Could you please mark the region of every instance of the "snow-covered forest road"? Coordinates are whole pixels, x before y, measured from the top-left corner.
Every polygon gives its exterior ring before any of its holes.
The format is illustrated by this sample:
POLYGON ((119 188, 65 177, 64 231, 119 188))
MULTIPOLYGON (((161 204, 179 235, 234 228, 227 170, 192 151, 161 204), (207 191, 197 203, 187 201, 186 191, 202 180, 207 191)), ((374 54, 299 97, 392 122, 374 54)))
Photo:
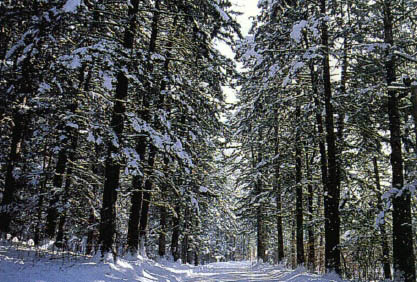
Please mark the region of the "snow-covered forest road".
POLYGON ((288 270, 274 266, 264 264, 260 265, 245 261, 243 262, 236 262, 214 263, 207 265, 194 268, 192 271, 185 276, 183 281, 332 281, 330 277, 328 279, 320 277, 313 276, 310 274, 306 274, 301 268, 294 271, 288 270))
POLYGON ((337 281, 336 277, 328 276, 324 277, 308 274, 302 267, 295 270, 289 270, 283 267, 266 264, 259 264, 251 261, 233 262, 220 262, 197 266, 163 260, 158 262, 140 257, 132 259, 120 258, 115 262, 112 260, 103 262, 99 257, 93 258, 70 255, 68 253, 50 252, 25 246, 6 246, 0 244, 0 282, 91 282, 126 281, 134 281, 149 282, 154 281, 169 282, 192 281, 312 281, 337 281))

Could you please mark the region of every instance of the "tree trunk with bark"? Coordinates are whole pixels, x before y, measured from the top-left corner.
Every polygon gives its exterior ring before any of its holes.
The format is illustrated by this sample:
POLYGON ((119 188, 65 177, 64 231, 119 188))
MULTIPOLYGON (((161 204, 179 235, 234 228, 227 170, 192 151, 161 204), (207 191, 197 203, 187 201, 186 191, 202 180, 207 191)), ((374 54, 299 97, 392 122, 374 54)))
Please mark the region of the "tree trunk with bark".
POLYGON ((46 191, 47 184, 49 180, 49 175, 47 170, 49 169, 51 165, 52 159, 49 155, 47 149, 47 145, 45 145, 44 153, 43 166, 43 180, 39 187, 38 202, 37 207, 38 205, 37 216, 37 221, 34 234, 34 242, 35 246, 39 246, 41 239, 41 232, 42 218, 44 199, 44 194, 46 191))
MULTIPOLYGON (((148 162, 148 166, 151 171, 149 172, 148 177, 145 182, 143 197, 139 227, 139 245, 141 248, 144 246, 145 239, 147 231, 148 220, 149 214, 149 209, 151 201, 151 190, 153 185, 152 176, 152 172, 156 155, 156 148, 151 144, 151 151, 149 155, 148 162)), ((140 251, 144 251, 142 248, 140 251)))
POLYGON ((15 194, 18 188, 18 184, 17 180, 14 175, 14 171, 19 161, 20 157, 21 149, 21 145, 23 137, 24 126, 25 122, 24 121, 25 117, 23 113, 18 109, 14 114, 13 120, 14 124, 12 131, 12 137, 9 156, 8 161, 6 166, 5 189, 3 193, 3 197, 0 208, 0 231, 6 233, 10 231, 10 225, 12 218, 12 205, 15 201, 15 194))
MULTIPOLYGON (((385 223, 385 219, 384 218, 383 222, 379 222, 379 226, 381 234, 381 238, 382 244, 381 244, 383 256, 382 258, 384 274, 385 279, 390 280, 391 280, 390 257, 389 253, 390 253, 386 231, 385 223)), ((374 174, 377 193, 378 201, 378 209, 381 213, 383 210, 382 193, 382 189, 380 184, 380 180, 378 164, 377 157, 374 157, 373 160, 374 174)))
POLYGON ((66 221, 67 213, 67 204, 70 197, 70 189, 72 185, 72 176, 73 170, 72 166, 75 160, 76 150, 78 143, 78 132, 73 132, 71 140, 71 147, 69 151, 69 165, 67 165, 66 177, 64 190, 63 201, 63 211, 59 218, 58 233, 57 231, 56 241, 55 245, 60 248, 62 248, 64 244, 64 234, 65 230, 64 229, 66 221))
MULTIPOLYGON (((56 225, 58 214, 58 209, 57 205, 59 201, 60 195, 60 191, 62 187, 63 181, 63 176, 65 172, 67 161, 67 152, 66 144, 63 144, 64 148, 62 148, 58 154, 58 158, 55 170, 55 174, 53 180, 53 186, 52 197, 49 204, 46 221, 46 228, 45 232, 48 238, 50 239, 54 238, 56 229, 56 225)), ((65 137, 68 138, 68 136, 65 137)))
MULTIPOLYGON (((257 259, 266 262, 267 259, 266 254, 267 249, 265 221, 264 209, 262 203, 258 203, 258 205, 256 208, 256 219, 257 245, 257 259)), ((261 148, 258 148, 257 157, 255 155, 254 149, 252 145, 251 154, 252 152, 253 170, 259 170, 258 165, 262 160, 261 148)), ((262 180, 260 175, 260 171, 256 174, 255 185, 255 190, 257 195, 260 195, 262 192, 262 180)), ((262 140, 261 131, 259 129, 259 139, 262 140)))
MULTIPOLYGON (((316 123, 317 129, 316 133, 318 141, 318 145, 320 156, 320 165, 322 185, 323 189, 318 191, 318 206, 317 213, 320 218, 322 216, 321 211, 323 195, 327 190, 328 178, 328 173, 327 156, 325 144, 323 121, 321 110, 322 107, 318 98, 319 95, 318 90, 318 77, 313 64, 310 64, 310 75, 312 84, 312 88, 314 97, 314 101, 316 108, 316 123)), ((321 251, 319 251, 319 267, 321 268, 323 265, 323 256, 321 251)), ((319 250, 322 250, 323 237, 320 233, 320 239, 319 250)))
POLYGON ((303 265, 305 261, 304 249, 304 245, 303 243, 304 239, 303 216, 303 197, 302 174, 302 159, 301 140, 300 129, 301 111, 300 106, 297 105, 296 110, 296 122, 297 120, 296 129, 295 151, 296 183, 296 239, 297 261, 297 265, 303 265))
MULTIPOLYGON (((115 233, 116 217, 115 205, 117 198, 117 190, 119 186, 120 168, 119 162, 112 156, 118 154, 118 145, 113 142, 109 142, 107 155, 105 165, 105 179, 103 195, 103 205, 101 211, 100 236, 101 251, 103 255, 112 251, 115 233)), ((123 72, 119 72, 117 76, 117 84, 111 126, 119 142, 121 141, 124 128, 125 101, 128 93, 128 79, 123 72)), ((139 0, 131 0, 128 13, 130 20, 129 25, 126 29, 124 35, 124 47, 128 49, 133 49, 134 45, 135 34, 137 27, 137 23, 136 16, 138 12, 139 0)))
MULTIPOLYGON (((330 75, 328 32, 327 22, 323 20, 321 28, 322 34, 323 62, 323 77, 324 89, 325 111, 326 137, 328 164, 327 191, 325 191, 324 203, 325 209, 325 263, 327 272, 334 271, 339 274, 341 273, 340 262, 340 251, 339 247, 340 239, 340 226, 339 203, 340 196, 337 163, 337 158, 336 139, 334 127, 334 112, 332 102, 332 93, 330 75)), ((320 0, 320 7, 321 13, 324 17, 327 13, 326 0, 320 0)))
MULTIPOLYGON (((67 190, 72 183, 67 179, 71 177, 72 170, 68 165, 68 160, 70 163, 74 161, 74 155, 77 148, 78 138, 78 130, 72 127, 61 124, 64 129, 65 142, 63 142, 62 147, 58 154, 58 159, 53 180, 53 194, 50 200, 47 214, 46 231, 46 235, 51 239, 55 237, 57 222, 58 218, 62 218, 58 211, 58 205, 64 205, 67 201, 66 196, 68 196, 67 190), (64 179, 65 175, 66 181, 63 193, 61 191, 64 179), (60 198, 64 196, 64 200, 60 198)), ((79 90, 88 91, 89 83, 91 76, 91 72, 87 75, 87 79, 85 79, 85 74, 86 66, 85 64, 80 68, 79 79, 79 90)), ((78 106, 77 98, 73 97, 71 102, 68 106, 68 110, 73 116, 76 113, 78 106)), ((63 227, 64 222, 60 222, 60 227, 63 227)), ((56 242, 60 242, 57 239, 56 242)))
MULTIPOLYGON (((394 275, 394 280, 399 281, 416 281, 415 264, 411 209, 411 196, 409 191, 403 190, 404 186, 403 163, 401 139, 401 123, 399 109, 399 99, 396 91, 388 90, 388 107, 391 153, 392 179, 392 187, 402 192, 392 198, 393 210, 393 253, 394 275)), ((391 51, 387 51, 385 64, 387 85, 389 85, 396 80, 395 59, 392 50, 394 46, 393 29, 393 17, 391 8, 392 0, 384 0, 384 41, 390 46, 391 51)))
POLYGON ((284 259, 284 251, 283 234, 282 209, 281 195, 280 174, 279 151, 279 134, 278 115, 277 110, 274 110, 275 135, 275 148, 274 171, 274 189, 275 193, 277 210, 276 209, 277 225, 277 263, 281 263, 284 259))
MULTIPOLYGON (((133 190, 131 200, 131 208, 129 217, 128 242, 128 249, 133 254, 137 253, 140 242, 141 233, 140 229, 146 226, 145 220, 147 224, 147 210, 149 209, 150 195, 146 187, 152 187, 152 183, 149 178, 152 173, 154 158, 150 156, 156 153, 149 152, 150 154, 148 162, 149 171, 148 169, 149 176, 146 181, 140 175, 134 176, 132 183, 133 190), (152 167, 149 166, 152 162, 152 167)), ((155 1, 155 2, 155 11, 153 15, 151 35, 149 45, 146 71, 151 74, 153 71, 153 66, 151 60, 151 55, 156 51, 156 42, 158 34, 159 14, 159 0, 155 1)), ((151 86, 150 82, 146 82, 145 87, 146 93, 143 94, 142 101, 142 109, 139 114, 140 118, 145 122, 150 122, 150 114, 149 109, 151 104, 151 100, 155 98, 155 86, 151 86)), ((145 158, 147 146, 147 132, 141 132, 141 135, 138 139, 136 146, 136 151, 138 154, 142 163, 145 164, 145 158)))
POLYGON ((173 217, 172 224, 172 228, 171 247, 171 253, 175 262, 178 260, 180 255, 178 245, 179 247, 180 227, 180 206, 178 203, 175 208, 175 213, 176 213, 173 217))
MULTIPOLYGON (((313 177, 312 166, 314 162, 315 154, 313 153, 310 160, 308 153, 306 156, 306 169, 308 176, 308 198, 307 202, 308 208, 308 215, 309 223, 307 228, 308 236, 308 268, 310 271, 314 271, 316 266, 315 261, 315 238, 313 218, 314 213, 313 204, 314 195, 313 186, 313 177)), ((307 146, 306 151, 307 153, 307 146)))

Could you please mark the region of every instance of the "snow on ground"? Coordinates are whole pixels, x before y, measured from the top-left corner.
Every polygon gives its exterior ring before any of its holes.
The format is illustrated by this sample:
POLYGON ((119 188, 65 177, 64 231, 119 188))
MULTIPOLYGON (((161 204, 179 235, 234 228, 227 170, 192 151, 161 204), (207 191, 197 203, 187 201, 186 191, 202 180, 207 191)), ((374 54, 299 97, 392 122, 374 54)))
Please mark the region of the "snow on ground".
POLYGON ((257 264, 248 261, 240 262, 228 262, 214 263, 198 267, 165 261, 156 262, 141 257, 134 259, 120 258, 115 262, 103 262, 96 258, 91 258, 69 255, 64 253, 40 251, 26 246, 7 246, 3 244, 0 247, 0 281, 5 282, 85 282, 89 281, 96 282, 119 281, 204 281, 298 281, 339 281, 329 276, 325 278, 315 275, 308 274, 301 268, 294 271, 281 267, 264 264, 257 264))
POLYGON ((295 270, 288 270, 281 266, 265 264, 260 264, 248 261, 241 262, 230 262, 214 263, 193 268, 191 272, 185 277, 183 281, 272 281, 295 281, 299 282, 306 281, 342 281, 334 275, 330 275, 326 277, 322 277, 317 275, 308 274, 305 269, 301 267, 295 270))

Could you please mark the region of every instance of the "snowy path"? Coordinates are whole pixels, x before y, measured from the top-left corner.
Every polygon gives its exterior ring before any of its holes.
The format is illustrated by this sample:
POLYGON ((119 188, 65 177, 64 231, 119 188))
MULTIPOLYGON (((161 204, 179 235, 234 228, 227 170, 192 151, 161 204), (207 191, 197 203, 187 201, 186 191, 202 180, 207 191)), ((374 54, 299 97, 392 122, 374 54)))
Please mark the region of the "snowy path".
POLYGON ((191 273, 182 278, 182 281, 301 281, 331 281, 331 280, 316 276, 309 275, 301 270, 291 271, 276 266, 266 265, 255 265, 250 262, 228 262, 226 263, 215 263, 194 268, 191 273))
POLYGON ((103 262, 98 258, 76 257, 66 255, 62 253, 51 253, 44 250, 36 250, 26 247, 17 248, 9 246, 0 246, 0 282, 88 282, 133 281, 150 282, 213 281, 290 281, 294 282, 315 281, 338 281, 332 277, 323 277, 306 273, 304 269, 289 270, 282 267, 265 264, 255 264, 251 262, 230 262, 214 263, 197 267, 166 261, 155 262, 146 258, 119 259, 115 262, 111 261, 103 262))

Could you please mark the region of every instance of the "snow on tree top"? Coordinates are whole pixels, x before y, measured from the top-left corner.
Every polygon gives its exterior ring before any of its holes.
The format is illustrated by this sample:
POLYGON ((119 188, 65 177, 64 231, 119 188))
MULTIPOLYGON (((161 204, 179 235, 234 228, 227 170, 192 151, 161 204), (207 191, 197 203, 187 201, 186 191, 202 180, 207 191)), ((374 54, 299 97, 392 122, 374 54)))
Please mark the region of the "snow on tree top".
POLYGON ((217 4, 213 4, 213 5, 219 13, 223 20, 227 22, 230 21, 230 17, 227 14, 227 13, 222 10, 217 4))
POLYGON ((290 34, 291 39, 292 39, 298 43, 301 41, 301 30, 309 23, 305 20, 301 20, 300 22, 294 25, 292 30, 290 34))
POLYGON ((201 193, 207 193, 208 192, 208 188, 203 186, 200 186, 199 191, 201 193))
POLYGON ((67 0, 66 4, 64 5, 62 9, 64 12, 71 13, 75 13, 77 9, 80 5, 81 4, 81 0, 67 0))

